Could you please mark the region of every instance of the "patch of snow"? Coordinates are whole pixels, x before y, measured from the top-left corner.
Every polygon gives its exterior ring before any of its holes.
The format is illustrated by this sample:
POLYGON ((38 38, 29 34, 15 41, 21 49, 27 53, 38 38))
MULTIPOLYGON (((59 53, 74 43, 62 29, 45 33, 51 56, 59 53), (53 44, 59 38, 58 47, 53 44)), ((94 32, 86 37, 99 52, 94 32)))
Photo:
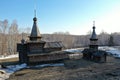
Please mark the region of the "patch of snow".
POLYGON ((0 59, 7 59, 14 58, 18 57, 18 54, 14 54, 14 55, 3 56, 2 54, 0 57, 0 59))
POLYGON ((81 58, 81 54, 76 53, 74 54, 69 54, 69 58, 72 59, 80 59, 81 58))
POLYGON ((111 55, 116 58, 120 58, 120 50, 117 48, 105 46, 103 47, 99 47, 99 50, 103 50, 107 52, 109 56, 110 55, 111 55))
MULTIPOLYGON (((19 65, 13 65, 7 66, 7 68, 2 69, 4 68, 0 68, 0 80, 4 80, 9 78, 10 75, 19 70, 25 68, 31 68, 25 64, 21 64, 19 65)), ((64 64, 62 63, 58 63, 54 64, 45 64, 33 66, 36 68, 39 68, 37 67, 41 68, 46 67, 59 66, 64 66, 64 64)))
POLYGON ((104 47, 100 47, 97 49, 101 50, 106 51, 112 50, 116 50, 116 48, 112 47, 105 46, 104 47))
POLYGON ((46 64, 38 65, 34 66, 37 68, 37 67, 41 68, 46 67, 51 67, 60 66, 64 66, 64 63, 58 63, 54 64, 46 64))
POLYGON ((24 64, 16 65, 7 66, 7 72, 11 72, 9 73, 13 72, 14 74, 14 72, 24 68, 27 66, 24 62, 24 64))
POLYGON ((4 80, 9 78, 10 75, 14 73, 14 72, 27 67, 27 65, 25 64, 21 64, 19 65, 15 65, 7 66, 7 68, 3 69, 1 67, 0 71, 4 73, 5 74, 0 74, 0 80, 4 80))
POLYGON ((64 51, 76 53, 80 53, 84 50, 83 49, 79 49, 75 48, 77 49, 68 49, 64 50, 64 51))

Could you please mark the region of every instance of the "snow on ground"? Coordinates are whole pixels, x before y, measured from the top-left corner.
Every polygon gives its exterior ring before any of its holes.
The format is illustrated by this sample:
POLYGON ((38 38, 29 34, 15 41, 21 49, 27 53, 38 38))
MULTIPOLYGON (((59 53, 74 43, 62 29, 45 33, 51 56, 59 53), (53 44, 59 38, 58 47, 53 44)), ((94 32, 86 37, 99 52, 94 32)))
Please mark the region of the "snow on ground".
MULTIPOLYGON (((120 46, 114 47, 102 46, 104 47, 99 47, 99 50, 102 50, 107 52, 109 56, 110 55, 111 55, 116 58, 120 58, 120 46)), ((64 51, 76 53, 81 53, 82 52, 84 48, 77 48, 73 49, 68 49, 64 50, 64 51)))
POLYGON ((105 46, 103 47, 99 47, 99 50, 103 50, 107 52, 109 56, 110 55, 111 55, 116 58, 120 58, 120 50, 117 48, 105 46))
MULTIPOLYGON (((21 64, 19 65, 11 65, 6 67, 8 68, 0 68, 0 80, 4 80, 9 78, 10 75, 19 70, 25 68, 30 68, 30 66, 28 66, 25 64, 21 64)), ((55 64, 44 64, 33 66, 31 67, 38 68, 48 67, 55 66, 64 66, 64 63, 57 63, 55 64)))
POLYGON ((97 49, 106 51, 113 50, 117 50, 117 49, 113 47, 103 46, 104 47, 100 47, 97 49))
POLYGON ((12 54, 14 55, 10 55, 6 56, 0 55, 0 59, 6 59, 18 57, 18 54, 12 54))
MULTIPOLYGON (((97 49, 105 51, 109 54, 107 55, 111 55, 116 58, 120 58, 120 46, 108 47, 110 46, 103 46, 102 48, 102 46, 97 49)), ((84 48, 77 48, 73 49, 68 49, 64 50, 64 51, 76 53, 81 53, 82 52, 84 48)))
POLYGON ((49 67, 61 66, 64 66, 64 63, 57 63, 55 64, 47 64, 37 65, 34 67, 38 68, 49 67))
POLYGON ((81 53, 83 50, 83 48, 76 48, 72 49, 68 49, 64 50, 64 51, 76 53, 81 53))
POLYGON ((7 68, 2 69, 1 67, 0 70, 0 80, 4 80, 9 78, 10 75, 14 73, 14 72, 27 67, 27 65, 25 64, 21 64, 19 65, 15 65, 7 66, 7 68))

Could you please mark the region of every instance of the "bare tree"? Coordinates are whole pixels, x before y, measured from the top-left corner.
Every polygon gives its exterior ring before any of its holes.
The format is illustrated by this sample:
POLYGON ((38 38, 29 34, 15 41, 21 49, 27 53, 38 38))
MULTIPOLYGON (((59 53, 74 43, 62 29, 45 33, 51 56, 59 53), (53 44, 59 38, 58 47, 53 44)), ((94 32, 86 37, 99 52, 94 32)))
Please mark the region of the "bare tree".
POLYGON ((1 48, 0 46, 1 50, 1 54, 4 55, 8 52, 6 51, 7 47, 7 34, 8 24, 8 20, 3 20, 5 21, 0 21, 0 25, 1 37, 1 48))
POLYGON ((19 33, 18 28, 17 22, 18 21, 14 20, 11 25, 9 29, 9 38, 8 45, 9 49, 8 47, 10 54, 14 53, 15 55, 16 51, 16 46, 17 48, 16 43, 17 43, 19 39, 18 36, 18 31, 19 33))
POLYGON ((108 46, 114 46, 114 39, 112 34, 111 34, 109 39, 108 42, 108 46))
POLYGON ((105 46, 108 45, 109 34, 106 32, 102 31, 98 36, 98 41, 99 45, 105 46))

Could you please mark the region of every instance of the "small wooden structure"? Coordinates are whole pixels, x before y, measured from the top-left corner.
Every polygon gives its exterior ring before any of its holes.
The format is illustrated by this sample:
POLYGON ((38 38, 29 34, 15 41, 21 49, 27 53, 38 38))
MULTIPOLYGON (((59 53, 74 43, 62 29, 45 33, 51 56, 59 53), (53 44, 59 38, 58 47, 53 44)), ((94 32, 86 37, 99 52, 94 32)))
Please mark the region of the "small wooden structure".
POLYGON ((93 24, 93 30, 92 35, 90 39, 90 43, 89 48, 85 49, 82 51, 83 55, 83 58, 87 60, 91 60, 97 62, 106 62, 106 58, 107 54, 105 51, 98 50, 98 40, 95 30, 95 21, 93 24))

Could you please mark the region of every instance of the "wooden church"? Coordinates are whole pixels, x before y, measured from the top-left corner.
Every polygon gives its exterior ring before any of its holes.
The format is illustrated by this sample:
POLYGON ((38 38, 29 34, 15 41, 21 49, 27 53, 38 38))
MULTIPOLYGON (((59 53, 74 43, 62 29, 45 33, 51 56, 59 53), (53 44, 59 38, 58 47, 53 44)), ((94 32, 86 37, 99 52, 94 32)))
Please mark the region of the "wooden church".
POLYGON ((39 31, 37 24, 37 20, 36 15, 33 19, 33 25, 31 33, 29 37, 29 39, 30 40, 26 41, 23 39, 22 38, 21 43, 18 43, 17 46, 17 50, 19 53, 19 62, 22 63, 28 63, 26 64, 35 63, 44 62, 58 60, 63 59, 67 57, 67 55, 63 53, 61 54, 62 53, 57 53, 53 54, 50 52, 61 51, 63 47, 63 46, 62 42, 46 42, 40 39, 42 38, 42 37, 39 31))

